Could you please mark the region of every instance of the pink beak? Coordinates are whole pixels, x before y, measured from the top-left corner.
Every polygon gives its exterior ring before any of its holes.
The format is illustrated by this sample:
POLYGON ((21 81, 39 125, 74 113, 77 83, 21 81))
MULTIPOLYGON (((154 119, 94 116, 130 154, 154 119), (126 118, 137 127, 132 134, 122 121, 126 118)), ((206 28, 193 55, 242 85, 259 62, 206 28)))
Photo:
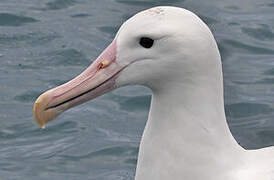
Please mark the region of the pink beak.
POLYGON ((49 90, 44 93, 38 97, 34 104, 33 110, 33 114, 34 118, 39 125, 43 128, 47 122, 51 121, 63 112, 68 109, 77 105, 81 104, 85 102, 101 95, 113 89, 115 84, 115 80, 118 74, 124 67, 118 64, 116 61, 117 50, 116 45, 116 40, 114 40, 102 53, 88 68, 79 75, 70 81, 66 83, 55 88, 49 90))

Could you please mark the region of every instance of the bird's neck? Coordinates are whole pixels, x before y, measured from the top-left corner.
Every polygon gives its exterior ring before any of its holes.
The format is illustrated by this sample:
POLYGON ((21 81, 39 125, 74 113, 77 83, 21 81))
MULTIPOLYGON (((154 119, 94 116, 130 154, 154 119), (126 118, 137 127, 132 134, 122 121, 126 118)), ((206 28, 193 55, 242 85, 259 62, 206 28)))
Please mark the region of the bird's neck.
POLYGON ((197 146, 206 146, 219 149, 226 149, 230 147, 233 148, 238 147, 238 145, 231 133, 225 117, 223 98, 222 92, 217 92, 210 88, 210 89, 203 88, 199 89, 197 87, 188 89, 184 87, 181 91, 178 89, 173 89, 166 92, 154 92, 152 97, 151 108, 146 130, 153 136, 154 135, 159 136, 164 134, 175 133, 179 136, 178 139, 187 144, 197 144, 197 146))
MULTIPOLYGON (((140 147, 137 169, 136 180, 149 178, 150 171, 158 169, 154 171, 173 171, 175 174, 184 171, 185 177, 189 176, 194 180, 197 174, 197 180, 211 171, 216 171, 216 168, 222 166, 229 166, 225 169, 235 168, 235 162, 238 153, 240 159, 242 149, 237 143, 233 137, 228 126, 225 116, 224 109, 222 76, 216 82, 208 83, 197 82, 197 84, 179 83, 170 88, 163 90, 153 92, 149 117, 145 129, 140 147), (208 172, 204 172, 205 167, 208 172), (199 169, 203 172, 197 172, 199 169)), ((165 173, 160 173, 162 180, 165 175, 168 180, 169 175, 165 173)), ((180 174, 175 177, 181 177, 180 174)))

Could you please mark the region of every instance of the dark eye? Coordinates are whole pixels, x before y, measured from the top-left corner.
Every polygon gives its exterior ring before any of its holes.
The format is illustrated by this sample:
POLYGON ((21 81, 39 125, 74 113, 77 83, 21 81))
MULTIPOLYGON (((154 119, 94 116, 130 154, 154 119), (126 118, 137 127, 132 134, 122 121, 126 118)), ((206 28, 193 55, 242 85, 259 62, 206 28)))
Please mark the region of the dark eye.
POLYGON ((151 48, 153 46, 154 40, 150 38, 146 37, 141 37, 143 38, 140 38, 139 44, 145 48, 151 48))

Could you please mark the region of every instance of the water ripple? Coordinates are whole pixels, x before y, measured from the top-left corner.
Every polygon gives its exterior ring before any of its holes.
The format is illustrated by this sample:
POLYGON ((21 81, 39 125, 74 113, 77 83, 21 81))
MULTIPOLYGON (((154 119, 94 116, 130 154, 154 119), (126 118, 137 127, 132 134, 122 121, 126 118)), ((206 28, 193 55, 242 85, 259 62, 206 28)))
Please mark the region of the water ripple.
POLYGON ((273 109, 269 107, 269 106, 265 104, 253 103, 236 103, 234 104, 226 105, 226 115, 229 117, 238 118, 254 116, 256 115, 263 114, 271 113, 273 110, 273 109))
POLYGON ((41 92, 33 91, 28 91, 19 95, 16 95, 14 98, 14 100, 21 102, 34 102, 37 97, 41 94, 41 92))
POLYGON ((159 5, 164 2, 166 5, 169 4, 178 2, 182 2, 185 0, 167 0, 169 1, 163 0, 154 1, 152 0, 145 0, 147 1, 141 0, 115 0, 116 2, 128 5, 137 6, 155 6, 159 5))
POLYGON ((268 6, 270 7, 274 7, 274 3, 269 3, 268 6))
POLYGON ((82 13, 78 14, 74 14, 69 17, 76 18, 82 18, 87 17, 92 15, 85 13, 82 13))
POLYGON ((264 72, 265 75, 273 75, 274 77, 274 68, 272 68, 264 72))
POLYGON ((205 23, 209 25, 218 23, 219 21, 211 17, 202 15, 200 14, 197 15, 205 22, 205 23))
POLYGON ((128 157, 133 158, 131 157, 135 157, 136 159, 138 152, 138 148, 136 147, 108 147, 110 148, 106 148, 96 151, 88 153, 90 154, 83 155, 79 155, 75 156, 71 155, 60 155, 59 157, 63 158, 66 161, 80 161, 89 159, 90 160, 94 159, 95 160, 98 158, 101 162, 106 161, 114 161, 114 162, 122 159, 126 161, 123 162, 128 162, 128 157))
POLYGON ((260 80, 255 82, 257 84, 274 84, 274 78, 264 78, 260 80))
POLYGON ((23 25, 27 23, 33 23, 38 22, 38 20, 31 17, 28 17, 20 15, 20 16, 8 13, 0 13, 0 26, 19 26, 23 25))
POLYGON ((242 28, 242 32, 245 33, 251 37, 255 39, 262 40, 273 40, 274 38, 274 33, 268 25, 260 25, 260 27, 254 28, 244 27, 242 28))
POLYGON ((47 8, 44 10, 58 10, 67 8, 72 6, 76 4, 76 1, 74 0, 54 0, 54 1, 46 3, 47 8))
POLYGON ((39 66, 55 66, 53 67, 60 66, 69 66, 74 65, 74 66, 78 65, 83 66, 87 66, 90 64, 90 60, 87 58, 85 54, 80 51, 76 49, 71 49, 73 48, 69 49, 61 49, 41 54, 34 60, 33 64, 35 64, 39 66))
POLYGON ((245 44, 245 43, 239 41, 226 39, 221 42, 227 45, 229 45, 233 48, 238 48, 238 50, 244 50, 250 52, 248 53, 257 54, 274 54, 274 50, 272 49, 267 48, 263 47, 259 47, 254 45, 245 44))
POLYGON ((32 33, 22 34, 0 34, 0 46, 13 47, 18 47, 27 46, 25 45, 33 46, 42 45, 50 42, 60 37, 60 36, 55 33, 48 34, 37 32, 33 33, 32 31, 32 33))
POLYGON ((148 95, 144 96, 137 96, 128 98, 120 97, 119 96, 119 101, 118 101, 120 105, 120 108, 127 111, 136 111, 138 110, 143 111, 149 109, 151 99, 151 95, 148 95))
POLYGON ((99 30, 110 35, 113 39, 114 38, 116 33, 118 32, 119 26, 114 26, 116 27, 110 26, 102 26, 98 28, 99 30))

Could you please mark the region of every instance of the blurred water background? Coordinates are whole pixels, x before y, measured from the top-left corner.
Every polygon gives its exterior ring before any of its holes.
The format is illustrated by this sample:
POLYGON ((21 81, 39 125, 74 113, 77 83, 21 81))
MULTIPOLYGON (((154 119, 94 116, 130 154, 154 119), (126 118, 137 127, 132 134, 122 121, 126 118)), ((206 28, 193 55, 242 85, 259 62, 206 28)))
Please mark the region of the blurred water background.
POLYGON ((69 110, 49 125, 47 129, 41 130, 34 122, 32 116, 32 105, 37 96, 45 90, 66 82, 86 68, 92 61, 111 41, 119 27, 123 22, 138 11, 159 5, 171 5, 187 8, 198 14, 209 26, 213 32, 219 45, 222 56, 225 87, 225 99, 227 116, 231 130, 239 143, 246 148, 251 149, 274 145, 274 5, 273 0, 223 0, 108 0, 0 0, 0 180, 79 180, 133 180, 135 171, 139 143, 148 114, 150 98, 150 90, 143 87, 126 87, 110 93, 93 101, 69 110))

